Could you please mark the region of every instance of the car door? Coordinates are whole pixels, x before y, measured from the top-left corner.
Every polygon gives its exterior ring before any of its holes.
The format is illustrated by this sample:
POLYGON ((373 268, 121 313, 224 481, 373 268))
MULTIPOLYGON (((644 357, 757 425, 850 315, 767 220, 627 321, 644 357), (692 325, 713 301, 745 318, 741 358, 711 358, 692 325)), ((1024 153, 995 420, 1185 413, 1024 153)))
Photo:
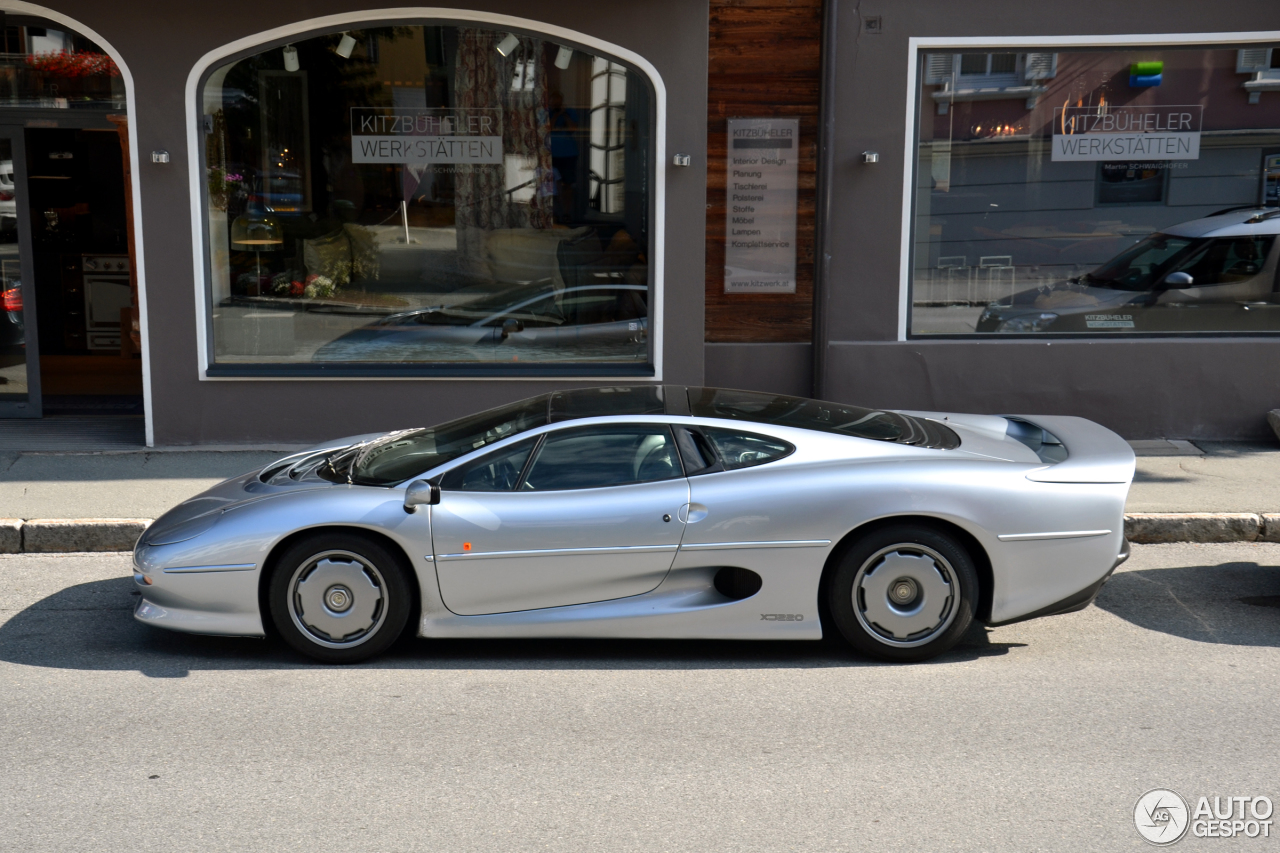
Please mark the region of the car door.
POLYGON ((1137 330, 1144 331, 1249 331, 1261 316, 1256 310, 1265 307, 1275 284, 1274 264, 1268 264, 1268 256, 1275 241, 1274 234, 1219 238, 1209 241, 1162 274, 1185 273, 1191 280, 1183 286, 1168 286, 1158 294, 1154 310, 1148 310, 1137 330))
POLYGON ((509 445, 448 472, 441 480, 441 501, 432 508, 433 549, 442 599, 450 610, 461 615, 478 615, 587 603, 641 594, 656 588, 669 571, 685 526, 679 515, 688 501, 688 489, 670 428, 660 423, 569 427, 509 445))

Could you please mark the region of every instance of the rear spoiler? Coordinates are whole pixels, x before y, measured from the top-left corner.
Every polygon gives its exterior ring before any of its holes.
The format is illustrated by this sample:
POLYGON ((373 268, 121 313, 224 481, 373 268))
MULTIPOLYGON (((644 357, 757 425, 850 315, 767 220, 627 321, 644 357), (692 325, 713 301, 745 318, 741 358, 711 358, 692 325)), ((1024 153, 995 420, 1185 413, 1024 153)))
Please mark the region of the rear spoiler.
POLYGON ((1127 442, 1109 429, 1083 418, 1067 416, 1013 415, 1009 419, 1036 425, 1058 439, 1067 451, 1066 460, 1030 472, 1025 476, 1030 480, 1040 482, 1065 483, 1131 483, 1135 470, 1135 455, 1127 442))

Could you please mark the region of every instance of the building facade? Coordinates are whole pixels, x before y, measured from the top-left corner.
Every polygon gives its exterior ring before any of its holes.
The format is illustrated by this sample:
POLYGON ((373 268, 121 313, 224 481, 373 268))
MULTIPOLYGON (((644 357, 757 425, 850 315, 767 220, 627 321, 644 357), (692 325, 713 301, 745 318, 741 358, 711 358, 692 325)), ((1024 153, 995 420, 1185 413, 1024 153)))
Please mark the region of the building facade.
POLYGON ((5 45, 0 73, 0 250, 3 302, 0 417, 55 417, 79 400, 140 400, 150 444, 291 443, 433 423, 556 388, 647 383, 726 385, 894 408, 1081 414, 1132 437, 1242 438, 1263 435, 1280 353, 1280 231, 1270 219, 1280 173, 1280 10, 1264 3, 1075 3, 1047 9, 997 0, 982 3, 712 2, 475 2, 445 7, 390 7, 329 0, 298 7, 219 3, 165 10, 64 0, 40 6, 3 0, 5 45), (1242 220, 1223 232, 1188 223, 1242 220))

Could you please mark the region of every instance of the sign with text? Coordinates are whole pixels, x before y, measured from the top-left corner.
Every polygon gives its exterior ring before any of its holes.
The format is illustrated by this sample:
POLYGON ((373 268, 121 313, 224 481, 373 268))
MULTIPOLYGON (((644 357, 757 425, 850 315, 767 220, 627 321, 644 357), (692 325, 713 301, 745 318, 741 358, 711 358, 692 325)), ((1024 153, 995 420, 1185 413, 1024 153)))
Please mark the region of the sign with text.
POLYGON ((799 146, 798 119, 730 118, 728 122, 726 193, 725 293, 794 293, 796 289, 796 226, 799 146))
POLYGON ((1181 106, 1136 106, 1074 107, 1056 108, 1054 112, 1052 151, 1052 161, 1104 161, 1140 158, 1147 160, 1193 160, 1199 158, 1200 137, 1203 105, 1181 106))
POLYGON ((397 164, 502 164, 501 109, 413 109, 366 107, 352 107, 351 116, 352 163, 397 164))

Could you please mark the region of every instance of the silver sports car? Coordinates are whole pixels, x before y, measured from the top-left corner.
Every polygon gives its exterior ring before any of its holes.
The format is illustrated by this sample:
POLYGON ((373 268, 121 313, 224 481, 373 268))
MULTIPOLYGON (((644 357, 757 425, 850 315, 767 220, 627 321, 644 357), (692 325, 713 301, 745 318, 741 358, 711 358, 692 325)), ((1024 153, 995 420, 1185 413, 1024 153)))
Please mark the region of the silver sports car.
POLYGON ((134 552, 138 620, 192 633, 253 636, 276 632, 296 649, 326 663, 357 662, 387 649, 414 617, 419 637, 615 637, 815 640, 835 630, 860 652, 893 661, 918 661, 953 647, 974 620, 997 625, 1084 608, 1128 552, 1122 514, 1135 463, 1130 447, 1114 433, 1085 419, 1056 416, 984 416, 872 410, 808 399, 714 388, 647 386, 595 388, 547 394, 436 426, 337 440, 225 482, 175 507, 146 531, 134 552))

